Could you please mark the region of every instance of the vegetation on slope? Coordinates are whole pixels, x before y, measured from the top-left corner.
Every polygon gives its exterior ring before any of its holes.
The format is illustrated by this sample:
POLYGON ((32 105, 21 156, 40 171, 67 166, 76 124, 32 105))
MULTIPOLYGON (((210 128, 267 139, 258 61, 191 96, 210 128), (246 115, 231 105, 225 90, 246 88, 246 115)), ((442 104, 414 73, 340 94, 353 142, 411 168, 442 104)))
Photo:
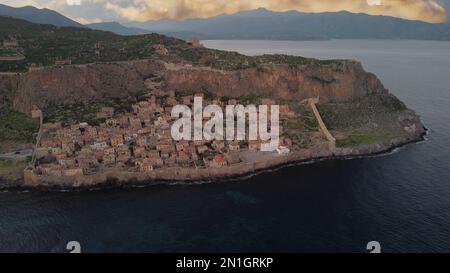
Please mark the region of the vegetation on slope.
POLYGON ((373 94, 345 103, 323 103, 318 105, 318 108, 325 123, 329 129, 348 128, 359 128, 372 123, 377 122, 379 118, 389 118, 391 114, 407 110, 406 106, 397 98, 390 94, 373 94))
POLYGON ((0 116, 0 142, 8 141, 12 141, 22 143, 33 143, 38 127, 38 121, 29 117, 22 113, 14 112, 10 112, 0 116))
POLYGON ((44 122, 51 122, 49 123, 61 122, 65 125, 69 125, 81 122, 86 122, 92 125, 97 125, 102 122, 95 115, 100 111, 102 107, 113 107, 116 115, 132 111, 132 105, 138 101, 135 99, 113 99, 94 103, 84 104, 78 104, 66 106, 55 106, 51 107, 45 111, 44 116, 44 122))
POLYGON ((389 138, 386 136, 372 135, 361 133, 360 133, 355 132, 342 139, 338 139, 336 142, 336 146, 341 148, 358 146, 359 145, 364 145, 371 144, 384 141, 385 140, 389 138))
POLYGON ((3 178, 10 181, 15 180, 17 180, 21 178, 23 174, 23 171, 31 160, 30 158, 25 159, 27 160, 6 159, 0 158, 0 181, 2 177, 3 178))
POLYGON ((234 70, 268 63, 298 65, 316 63, 328 63, 332 61, 321 61, 313 59, 283 55, 266 55, 255 57, 245 56, 235 52, 229 52, 192 46, 185 41, 156 34, 133 36, 121 36, 114 33, 83 28, 65 27, 58 27, 51 25, 34 24, 23 20, 0 16, 0 40, 18 39, 19 45, 19 51, 25 56, 25 60, 15 61, 0 61, 0 71, 26 71, 33 64, 37 66, 52 66, 59 60, 70 60, 72 64, 83 64, 87 63, 121 61, 149 58, 155 58, 168 61, 208 66, 219 69, 234 70), (162 44, 168 50, 168 54, 160 54, 153 46, 162 44))

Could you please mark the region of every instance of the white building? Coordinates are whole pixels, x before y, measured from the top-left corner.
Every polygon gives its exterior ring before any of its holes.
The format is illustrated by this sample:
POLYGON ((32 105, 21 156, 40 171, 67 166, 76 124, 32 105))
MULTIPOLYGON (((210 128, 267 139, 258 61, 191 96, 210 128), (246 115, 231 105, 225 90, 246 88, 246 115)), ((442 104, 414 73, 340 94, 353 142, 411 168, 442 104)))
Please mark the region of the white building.
POLYGON ((280 145, 277 149, 276 149, 279 155, 288 155, 290 153, 290 149, 288 147, 280 145))

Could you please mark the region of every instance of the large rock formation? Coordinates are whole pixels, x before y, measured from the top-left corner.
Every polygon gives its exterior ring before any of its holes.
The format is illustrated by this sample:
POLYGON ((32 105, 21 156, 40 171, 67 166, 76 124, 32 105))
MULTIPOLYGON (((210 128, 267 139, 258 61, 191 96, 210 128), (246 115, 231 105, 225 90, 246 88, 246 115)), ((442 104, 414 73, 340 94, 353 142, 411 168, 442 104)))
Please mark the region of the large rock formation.
POLYGON ((53 105, 67 105, 79 103, 87 103, 106 99, 119 98, 124 98, 138 94, 146 90, 144 84, 145 79, 153 77, 155 73, 164 69, 164 67, 161 63, 152 61, 138 61, 134 62, 126 62, 103 64, 68 66, 57 68, 44 69, 2 78, 0 84, 1 88, 1 94, 7 96, 3 101, 4 104, 9 104, 12 110, 23 112, 28 114, 34 104, 43 109, 53 105))
POLYGON ((365 72, 359 62, 349 61, 344 61, 325 65, 314 64, 301 66, 277 65, 265 65, 260 67, 227 72, 201 68, 168 69, 165 78, 166 89, 206 90, 221 96, 237 97, 248 95, 266 95, 284 99, 302 99, 320 96, 321 101, 347 101, 376 92, 387 92, 382 84, 375 75, 365 72))
POLYGON ((66 105, 78 103, 85 103, 114 98, 124 98, 138 94, 146 90, 144 81, 157 75, 162 75, 162 86, 168 90, 197 91, 206 90, 220 96, 237 97, 245 95, 271 95, 276 98, 291 99, 301 99, 319 96, 322 101, 347 101, 374 92, 385 92, 384 87, 375 75, 365 72, 360 63, 352 61, 343 61, 327 64, 315 64, 299 66, 279 65, 267 65, 235 71, 222 71, 205 68, 187 67, 179 65, 165 65, 160 61, 143 60, 141 61, 83 65, 44 69, 21 74, 1 75, 0 80, 0 106, 8 106, 13 110, 28 113, 34 104, 43 109, 53 105, 66 105))

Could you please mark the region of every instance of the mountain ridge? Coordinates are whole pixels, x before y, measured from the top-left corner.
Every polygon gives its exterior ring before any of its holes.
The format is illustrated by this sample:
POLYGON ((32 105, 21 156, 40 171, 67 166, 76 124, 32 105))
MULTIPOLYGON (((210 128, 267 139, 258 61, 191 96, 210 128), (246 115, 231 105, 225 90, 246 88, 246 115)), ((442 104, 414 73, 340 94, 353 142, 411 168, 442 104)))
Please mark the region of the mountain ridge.
POLYGON ((91 29, 97 30, 108 31, 121 35, 127 36, 130 35, 142 35, 151 33, 151 31, 139 28, 133 27, 126 27, 119 23, 114 21, 110 21, 112 22, 103 22, 87 24, 85 26, 91 29))
POLYGON ((340 39, 368 39, 421 40, 433 40, 450 41, 450 23, 442 23, 436 24, 413 20, 408 20, 395 17, 379 15, 375 16, 364 13, 353 13, 346 11, 315 13, 309 13, 292 10, 283 12, 277 12, 262 8, 238 12, 233 14, 221 14, 207 18, 195 18, 180 20, 165 19, 157 20, 150 20, 143 22, 105 22, 82 25, 55 11, 48 9, 40 9, 30 6, 15 8, 0 4, 0 14, 41 24, 50 24, 61 27, 66 26, 108 31, 121 35, 144 35, 150 33, 158 33, 183 39, 187 39, 195 36, 201 39, 219 40, 223 39, 246 40, 317 40, 340 39))
POLYGON ((0 15, 26 20, 33 23, 44 24, 50 24, 61 27, 65 26, 74 27, 84 27, 83 25, 53 10, 45 8, 41 9, 31 6, 26 6, 18 8, 13 7, 2 4, 0 4, 0 15))
POLYGON ((123 25, 130 27, 139 27, 153 32, 164 33, 178 31, 188 31, 199 34, 200 39, 251 39, 274 40, 311 40, 334 39, 406 39, 429 40, 450 40, 450 23, 435 24, 414 20, 409 20, 383 15, 374 16, 363 13, 352 13, 347 11, 316 13, 307 13, 295 11, 276 12, 261 8, 256 10, 244 11, 233 14, 223 14, 208 18, 177 20, 151 20, 143 22, 128 22, 123 25))

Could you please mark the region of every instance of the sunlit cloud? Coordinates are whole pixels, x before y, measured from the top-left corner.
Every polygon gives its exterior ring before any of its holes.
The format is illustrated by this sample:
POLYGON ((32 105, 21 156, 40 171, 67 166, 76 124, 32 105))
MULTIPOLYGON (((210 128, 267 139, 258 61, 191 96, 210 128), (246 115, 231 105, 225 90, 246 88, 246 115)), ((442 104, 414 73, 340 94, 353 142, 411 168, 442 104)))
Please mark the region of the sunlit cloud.
POLYGON ((67 4, 70 6, 80 6, 81 4, 81 0, 66 0, 67 4))
POLYGON ((211 0, 95 0, 0 0, 1 3, 17 6, 22 5, 33 5, 39 7, 45 7, 57 10, 70 17, 80 20, 90 21, 99 19, 106 20, 133 21, 142 21, 154 19, 172 19, 203 18, 218 15, 224 13, 234 13, 239 11, 255 9, 261 7, 276 11, 282 11, 295 10, 305 12, 329 12, 345 10, 352 12, 362 12, 374 15, 386 15, 409 19, 433 22, 442 22, 447 21, 447 15, 442 0, 319 0, 211 0))

